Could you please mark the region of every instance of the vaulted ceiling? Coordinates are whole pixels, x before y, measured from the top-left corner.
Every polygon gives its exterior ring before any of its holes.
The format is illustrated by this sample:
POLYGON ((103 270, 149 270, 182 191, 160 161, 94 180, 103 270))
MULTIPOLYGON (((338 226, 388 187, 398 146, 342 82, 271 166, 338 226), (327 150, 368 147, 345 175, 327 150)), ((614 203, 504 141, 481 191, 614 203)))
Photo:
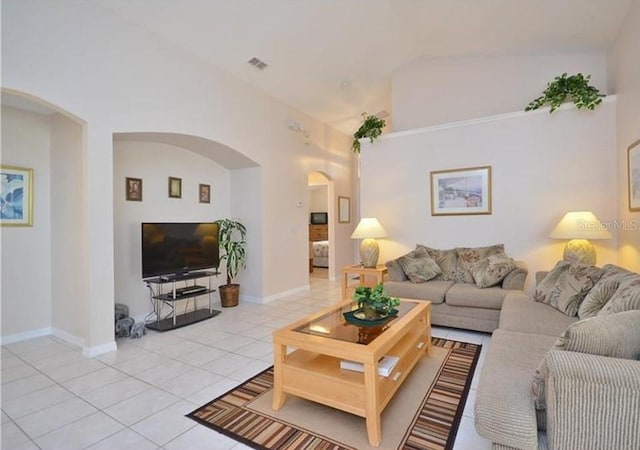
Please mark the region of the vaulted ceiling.
POLYGON ((474 55, 529 54, 559 54, 569 52, 603 52, 611 45, 632 0, 180 0, 86 0, 109 10, 165 39, 172 44, 228 72, 280 100, 344 132, 351 133, 359 126, 361 112, 390 111, 391 76, 393 71, 417 59, 474 55), (269 65, 264 71, 257 70, 246 62, 255 56, 269 65))

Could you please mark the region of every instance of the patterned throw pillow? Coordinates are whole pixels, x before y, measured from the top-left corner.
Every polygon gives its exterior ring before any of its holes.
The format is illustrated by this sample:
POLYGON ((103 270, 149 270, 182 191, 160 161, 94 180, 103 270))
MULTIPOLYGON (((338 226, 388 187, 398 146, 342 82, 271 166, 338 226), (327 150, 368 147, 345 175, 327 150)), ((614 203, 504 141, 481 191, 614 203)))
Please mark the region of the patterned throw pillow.
POLYGON ((602 278, 591 290, 580 305, 578 312, 578 316, 580 319, 584 319, 595 316, 599 313, 616 291, 620 285, 619 281, 615 280, 602 281, 602 278))
POLYGON ((456 282, 474 283, 474 278, 470 268, 470 265, 490 256, 498 254, 504 254, 504 244, 491 245, 493 246, 470 248, 455 248, 458 259, 456 274, 456 282))
POLYGON ((469 265, 469 268, 477 287, 481 288, 485 288, 497 285, 512 271, 517 267, 513 259, 504 254, 496 254, 480 260, 469 265))
POLYGON ((429 255, 441 269, 441 274, 434 278, 434 280, 454 281, 456 276, 457 256, 455 249, 445 250, 441 250, 435 249, 418 244, 415 249, 425 249, 429 255))
POLYGON ((422 283, 430 280, 442 273, 441 269, 429 255, 425 249, 417 249, 408 254, 398 258, 398 262, 411 282, 416 283, 422 283))
POLYGON ((620 280, 620 286, 614 293, 604 307, 600 311, 597 315, 607 315, 627 311, 640 309, 640 275, 632 274, 636 276, 628 276, 620 280))
POLYGON ((569 316, 576 316, 580 305, 585 297, 601 276, 604 271, 594 266, 560 261, 556 265, 539 284, 536 289, 533 300, 548 304, 569 316))

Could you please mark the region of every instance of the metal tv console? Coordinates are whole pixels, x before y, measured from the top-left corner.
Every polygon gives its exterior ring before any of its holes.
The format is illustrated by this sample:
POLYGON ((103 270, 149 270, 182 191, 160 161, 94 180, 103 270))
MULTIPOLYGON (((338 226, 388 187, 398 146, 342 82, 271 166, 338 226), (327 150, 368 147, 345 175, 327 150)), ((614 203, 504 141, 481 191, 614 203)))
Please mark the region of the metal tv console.
POLYGON ((213 303, 212 295, 215 291, 212 287, 212 276, 218 276, 220 272, 202 271, 169 276, 162 276, 145 280, 150 293, 150 299, 153 310, 145 319, 145 326, 150 329, 160 331, 167 331, 205 320, 218 315, 221 311, 213 309, 213 303), (208 308, 198 308, 198 297, 208 295, 208 308), (183 313, 178 313, 177 301, 186 301, 183 313), (207 286, 195 284, 197 279, 207 279, 207 286), (193 306, 190 311, 189 308, 192 299, 193 306), (178 283, 184 283, 184 286, 178 287, 178 283), (170 310, 163 314, 165 308, 170 310), (166 290, 167 285, 171 288, 166 290))

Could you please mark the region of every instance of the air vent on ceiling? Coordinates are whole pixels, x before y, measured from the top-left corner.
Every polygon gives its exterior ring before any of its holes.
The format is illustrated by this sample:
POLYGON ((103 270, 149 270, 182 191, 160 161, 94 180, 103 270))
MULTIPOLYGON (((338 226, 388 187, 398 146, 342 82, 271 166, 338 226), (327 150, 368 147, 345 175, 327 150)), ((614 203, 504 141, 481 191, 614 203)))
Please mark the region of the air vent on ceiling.
POLYGON ((247 62, 256 69, 261 71, 268 67, 268 64, 256 57, 253 57, 248 61, 247 62))

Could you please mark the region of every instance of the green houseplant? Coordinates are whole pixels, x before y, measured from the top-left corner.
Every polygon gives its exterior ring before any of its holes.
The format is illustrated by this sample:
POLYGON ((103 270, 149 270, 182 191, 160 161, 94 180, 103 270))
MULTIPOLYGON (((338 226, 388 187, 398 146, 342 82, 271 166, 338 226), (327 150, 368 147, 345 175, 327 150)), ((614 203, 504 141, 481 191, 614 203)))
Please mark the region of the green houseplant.
POLYGON ((374 115, 368 115, 367 113, 363 113, 363 123, 357 131, 353 134, 354 139, 352 145, 352 150, 356 153, 360 153, 361 147, 359 139, 364 138, 369 138, 371 143, 381 135, 382 129, 386 126, 386 121, 374 115))
POLYGON ((397 298, 388 296, 384 291, 382 283, 378 283, 375 287, 357 286, 353 296, 353 300, 362 311, 366 319, 376 319, 386 317, 396 307, 400 305, 400 300, 397 298))
POLYGON ((227 284, 219 286, 219 290, 222 306, 227 307, 238 306, 240 285, 232 283, 233 279, 238 275, 240 268, 246 268, 246 227, 237 219, 221 219, 216 222, 219 226, 219 240, 220 248, 224 251, 220 259, 225 262, 226 270, 227 284))
POLYGON ((553 82, 548 83, 548 87, 543 91, 543 95, 533 100, 526 106, 525 111, 534 110, 544 106, 547 102, 551 106, 550 113, 552 113, 563 103, 569 99, 573 101, 577 109, 585 108, 592 110, 600 103, 605 95, 601 94, 597 88, 589 85, 590 75, 585 76, 581 73, 567 77, 567 73, 564 73, 560 76, 556 76, 553 82))

